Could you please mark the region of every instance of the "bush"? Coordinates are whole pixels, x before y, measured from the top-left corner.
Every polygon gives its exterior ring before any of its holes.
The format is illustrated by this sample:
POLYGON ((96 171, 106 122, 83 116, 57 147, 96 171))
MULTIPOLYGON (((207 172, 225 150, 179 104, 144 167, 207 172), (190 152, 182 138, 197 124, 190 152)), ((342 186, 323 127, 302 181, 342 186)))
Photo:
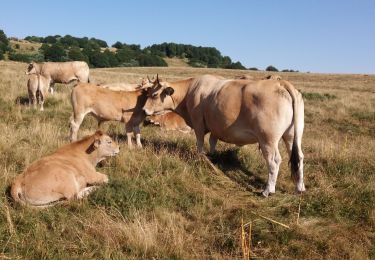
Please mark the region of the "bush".
POLYGON ((10 52, 9 54, 9 58, 10 60, 24 62, 28 63, 33 61, 40 62, 44 61, 44 57, 43 54, 39 53, 30 54, 26 54, 20 53, 10 52))
POLYGON ((271 71, 278 72, 278 69, 271 65, 267 67, 266 70, 267 71, 271 71))
POLYGON ((89 62, 89 60, 87 56, 83 54, 79 47, 71 47, 68 53, 68 56, 69 60, 76 61, 82 61, 89 62))
POLYGON ((124 46, 123 45, 121 42, 117 41, 116 43, 111 46, 118 49, 120 49, 124 46))
POLYGON ((15 49, 20 49, 20 45, 18 43, 16 44, 15 45, 15 49))
POLYGON ((92 52, 89 58, 90 62, 94 67, 101 68, 110 67, 110 64, 108 58, 105 54, 98 51, 94 51, 96 52, 92 52))
POLYGON ((258 68, 254 67, 250 67, 249 70, 258 71, 258 68))
POLYGON ((235 62, 237 63, 232 63, 232 64, 226 67, 226 68, 231 69, 243 69, 241 70, 247 69, 239 62, 235 62))
POLYGON ((167 64, 161 57, 153 55, 141 54, 138 58, 139 65, 142 66, 146 67, 153 66, 158 66, 165 67, 169 66, 167 64))
POLYGON ((59 43, 55 43, 57 44, 53 44, 50 46, 46 46, 43 51, 44 53, 45 60, 48 61, 58 62, 65 61, 67 60, 66 53, 64 47, 59 43))

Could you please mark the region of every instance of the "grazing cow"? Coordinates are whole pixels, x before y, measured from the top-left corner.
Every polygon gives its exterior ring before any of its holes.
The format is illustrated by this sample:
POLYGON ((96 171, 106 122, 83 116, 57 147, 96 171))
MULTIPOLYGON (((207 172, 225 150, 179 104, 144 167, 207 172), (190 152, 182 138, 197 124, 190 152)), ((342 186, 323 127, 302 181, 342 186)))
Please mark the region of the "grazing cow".
POLYGON ((153 124, 158 125, 162 128, 166 129, 167 130, 177 130, 186 133, 190 132, 191 128, 187 125, 184 119, 176 113, 174 112, 166 112, 166 113, 158 115, 153 115, 149 117, 149 121, 153 124))
POLYGON ((282 77, 280 75, 274 74, 276 75, 269 75, 263 78, 265 80, 282 80, 282 77))
POLYGON ((108 176, 104 174, 97 172, 95 168, 98 162, 103 161, 106 157, 113 156, 119 153, 119 146, 107 135, 98 130, 95 134, 86 137, 79 141, 63 146, 53 153, 34 162, 21 174, 17 176, 12 185, 11 190, 11 195, 14 200, 22 205, 41 207, 49 206, 60 200, 70 200, 76 198, 81 198, 89 193, 99 186, 92 186, 108 182, 108 176))
POLYGON ((50 80, 51 87, 51 91, 53 94, 53 89, 54 83, 60 83, 67 84, 75 80, 85 83, 89 82, 89 68, 86 62, 80 61, 75 61, 71 62, 45 62, 41 63, 31 62, 28 66, 26 73, 27 75, 32 74, 39 74, 45 77, 50 80))
POLYGON ((136 138, 137 146, 142 147, 140 139, 140 133, 139 124, 142 123, 146 116, 142 108, 146 101, 147 97, 146 90, 142 89, 135 91, 116 91, 104 88, 93 84, 85 83, 80 83, 72 90, 71 101, 73 109, 73 114, 70 120, 70 137, 71 141, 77 140, 77 133, 82 122, 86 114, 92 114, 97 120, 99 125, 105 121, 120 121, 125 123, 125 128, 128 140, 128 144, 131 149, 132 146, 131 136, 133 131, 136 138))
POLYGON ((282 80, 262 80, 258 81, 234 80, 222 80, 210 75, 206 75, 170 83, 155 81, 154 86, 148 90, 148 99, 143 108, 148 116, 168 110, 174 111, 183 117, 188 125, 192 127, 196 135, 198 152, 203 152, 204 135, 210 131, 210 151, 214 153, 216 144, 218 139, 228 143, 239 145, 258 143, 264 157, 267 162, 269 174, 267 186, 263 192, 264 197, 274 192, 281 159, 278 144, 281 138, 285 141, 290 158, 292 176, 298 192, 303 192, 305 188, 303 180, 303 155, 301 146, 304 123, 304 105, 302 96, 289 82, 282 80))
POLYGON ((36 108, 36 104, 37 102, 40 106, 40 111, 43 111, 44 109, 43 105, 48 92, 49 84, 49 80, 45 77, 41 75, 37 74, 30 74, 29 77, 27 84, 28 89, 29 101, 29 106, 33 105, 34 108, 36 108))

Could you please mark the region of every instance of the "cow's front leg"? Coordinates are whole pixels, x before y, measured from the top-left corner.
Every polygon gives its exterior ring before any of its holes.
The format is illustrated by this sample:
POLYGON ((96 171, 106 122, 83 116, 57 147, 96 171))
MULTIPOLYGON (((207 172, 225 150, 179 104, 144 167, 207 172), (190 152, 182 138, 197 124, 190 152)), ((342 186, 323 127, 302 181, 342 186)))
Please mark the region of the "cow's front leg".
POLYGON ((130 124, 125 123, 125 130, 127 138, 128 147, 131 149, 133 148, 132 139, 133 130, 132 132, 132 126, 130 126, 130 124))
POLYGON ((210 152, 211 154, 215 153, 216 149, 216 145, 218 140, 215 136, 214 137, 212 133, 210 133, 209 143, 210 145, 210 152))
POLYGON ((136 137, 136 141, 138 148, 142 148, 141 137, 140 133, 140 129, 139 125, 134 127, 133 126, 134 134, 136 137))
POLYGON ((203 149, 204 141, 205 131, 203 125, 200 126, 195 128, 194 127, 194 131, 196 136, 197 152, 199 153, 203 153, 203 149))
POLYGON ((87 184, 92 185, 106 183, 108 183, 108 176, 105 174, 104 174, 97 172, 93 172, 85 176, 87 184))

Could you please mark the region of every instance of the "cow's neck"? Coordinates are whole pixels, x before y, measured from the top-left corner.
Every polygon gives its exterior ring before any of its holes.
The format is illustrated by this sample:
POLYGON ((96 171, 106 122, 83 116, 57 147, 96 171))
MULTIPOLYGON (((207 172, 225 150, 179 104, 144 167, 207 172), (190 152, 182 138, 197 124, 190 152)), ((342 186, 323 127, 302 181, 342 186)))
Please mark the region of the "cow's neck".
POLYGON ((170 83, 171 85, 174 89, 175 90, 172 96, 171 96, 173 100, 175 108, 174 111, 178 114, 183 117, 188 124, 189 125, 191 125, 190 121, 191 121, 187 111, 186 100, 186 96, 188 91, 191 84, 192 79, 187 79, 189 80, 179 81, 174 83, 170 83))
POLYGON ((173 100, 176 112, 178 113, 181 108, 185 107, 185 98, 187 93, 190 86, 191 80, 189 79, 187 80, 186 80, 175 82, 170 83, 171 86, 174 90, 174 92, 172 96, 171 96, 173 100))

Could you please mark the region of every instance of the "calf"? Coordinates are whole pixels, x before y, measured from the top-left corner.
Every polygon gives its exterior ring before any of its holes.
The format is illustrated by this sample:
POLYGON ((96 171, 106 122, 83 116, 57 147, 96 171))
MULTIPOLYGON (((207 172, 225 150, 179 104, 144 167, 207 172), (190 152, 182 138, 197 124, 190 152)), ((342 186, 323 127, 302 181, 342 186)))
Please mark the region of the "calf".
POLYGON ((34 162, 21 174, 16 177, 11 188, 11 195, 14 200, 22 205, 41 207, 49 206, 60 200, 70 200, 76 198, 81 198, 98 187, 93 185, 109 182, 107 175, 97 172, 95 168, 97 163, 105 159, 106 157, 113 156, 119 153, 119 146, 111 138, 98 130, 94 135, 88 136, 79 141, 63 146, 53 153, 34 162))
POLYGON ((143 106, 146 102, 147 96, 146 90, 142 89, 134 91, 116 91, 104 88, 93 84, 85 83, 80 83, 72 90, 71 101, 73 109, 73 114, 70 121, 70 137, 71 141, 75 141, 77 138, 77 133, 84 118, 87 114, 92 114, 97 120, 99 125, 105 121, 119 121, 125 123, 125 129, 128 140, 128 147, 132 147, 131 135, 133 131, 136 138, 137 146, 142 147, 140 139, 140 132, 139 125, 145 118, 145 114, 143 110, 143 106))

